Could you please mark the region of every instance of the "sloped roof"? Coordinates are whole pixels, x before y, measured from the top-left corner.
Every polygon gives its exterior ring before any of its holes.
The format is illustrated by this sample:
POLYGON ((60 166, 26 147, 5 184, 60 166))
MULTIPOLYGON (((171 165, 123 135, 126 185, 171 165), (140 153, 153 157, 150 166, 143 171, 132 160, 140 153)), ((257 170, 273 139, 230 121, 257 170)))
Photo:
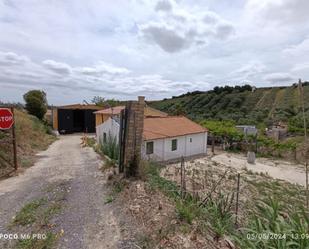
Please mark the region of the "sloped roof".
POLYGON ((166 113, 151 107, 147 105, 146 107, 145 105, 144 116, 149 117, 165 117, 169 115, 166 113))
POLYGON ((92 104, 71 104, 73 105, 69 105, 59 106, 56 108, 60 109, 89 109, 98 110, 102 109, 102 107, 92 104))
MULTIPOLYGON (((168 116, 168 114, 153 108, 148 106, 145 106, 144 114, 145 116, 156 117, 164 117, 168 116)), ((105 109, 94 112, 96 114, 110 114, 116 115, 120 114, 121 110, 125 109, 125 106, 115 106, 117 107, 109 108, 105 109)))
POLYGON ((96 114, 120 114, 121 110, 125 109, 125 106, 118 106, 110 108, 109 108, 94 112, 96 114))
POLYGON ((146 117, 144 120, 144 127, 143 136, 145 140, 150 140, 163 138, 181 136, 185 135, 190 134, 202 133, 207 131, 207 129, 198 124, 183 116, 170 116, 166 117, 146 117))

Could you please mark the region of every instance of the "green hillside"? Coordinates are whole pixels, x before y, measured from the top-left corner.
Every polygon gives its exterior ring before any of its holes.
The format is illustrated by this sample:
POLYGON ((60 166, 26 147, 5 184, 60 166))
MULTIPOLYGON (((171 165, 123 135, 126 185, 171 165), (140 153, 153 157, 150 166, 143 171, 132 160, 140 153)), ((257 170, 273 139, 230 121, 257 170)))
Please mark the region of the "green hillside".
MULTIPOLYGON (((194 120, 199 121, 206 119, 227 120, 233 120, 239 124, 256 124, 263 123, 267 125, 279 121, 288 122, 292 129, 301 129, 302 126, 299 97, 299 90, 296 84, 289 87, 278 87, 258 88, 253 91, 249 85, 232 87, 215 87, 213 91, 203 92, 198 91, 185 94, 170 99, 166 99, 159 101, 153 101, 147 104, 153 107, 171 114, 176 115, 183 114, 194 120)), ((307 114, 309 114, 309 81, 304 84, 304 96, 307 114)))

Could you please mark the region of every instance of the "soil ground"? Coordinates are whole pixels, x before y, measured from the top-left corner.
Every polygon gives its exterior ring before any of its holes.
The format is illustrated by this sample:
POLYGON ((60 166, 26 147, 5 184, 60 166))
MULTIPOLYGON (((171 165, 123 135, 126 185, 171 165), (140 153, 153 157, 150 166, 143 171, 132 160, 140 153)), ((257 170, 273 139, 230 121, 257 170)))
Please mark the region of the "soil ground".
MULTIPOLYGON (((231 167, 236 169, 239 171, 245 168, 254 172, 255 173, 263 173, 268 175, 273 178, 287 181, 291 183, 305 186, 306 181, 305 172, 304 166, 299 164, 294 163, 282 160, 274 160, 266 158, 257 158, 255 164, 251 164, 247 163, 247 159, 244 155, 240 154, 228 153, 223 153, 213 156, 211 159, 212 161, 226 166, 227 167, 231 167)), ((199 159, 198 161, 208 160, 210 158, 205 158, 203 159, 199 159)))
MULTIPOLYGON (((38 154, 39 159, 34 166, 30 168, 20 175, 0 181, 0 234, 25 232, 34 233, 34 225, 13 225, 16 220, 16 216, 26 204, 45 198, 48 200, 46 206, 56 201, 49 196, 58 196, 60 192, 61 196, 57 204, 60 205, 60 211, 55 213, 48 221, 47 225, 52 233, 56 234, 57 241, 50 248, 65 248, 69 249, 88 248, 102 249, 113 248, 137 248, 126 245, 124 246, 121 240, 121 230, 117 218, 114 212, 113 204, 105 205, 105 201, 108 195, 108 191, 106 185, 106 179, 99 169, 102 165, 102 160, 90 147, 81 148, 79 135, 70 135, 68 136, 62 136, 45 151, 38 154)), ((0 248, 16 248, 17 241, 11 241, 0 239, 0 248)), ((33 248, 31 247, 19 247, 22 248, 33 248)))

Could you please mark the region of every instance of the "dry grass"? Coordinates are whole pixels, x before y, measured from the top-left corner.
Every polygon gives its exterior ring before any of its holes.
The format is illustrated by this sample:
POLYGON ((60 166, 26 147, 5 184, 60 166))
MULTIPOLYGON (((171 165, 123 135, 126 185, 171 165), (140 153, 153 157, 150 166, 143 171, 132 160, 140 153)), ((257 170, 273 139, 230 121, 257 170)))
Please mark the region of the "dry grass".
MULTIPOLYGON (((34 116, 30 115, 23 111, 19 110, 15 110, 16 141, 17 141, 18 164, 22 167, 28 167, 33 164, 35 159, 34 156, 38 151, 45 150, 56 138, 48 133, 50 129, 34 116)), ((0 150, 1 154, 0 156, 5 157, 8 161, 12 162, 13 158, 12 151, 12 146, 9 142, 7 143, 0 143, 0 150)), ((11 171, 13 168, 2 162, 0 165, 0 176, 7 172, 11 171)), ((2 131, 0 134, 0 142, 7 138, 11 137, 11 133, 2 131)))

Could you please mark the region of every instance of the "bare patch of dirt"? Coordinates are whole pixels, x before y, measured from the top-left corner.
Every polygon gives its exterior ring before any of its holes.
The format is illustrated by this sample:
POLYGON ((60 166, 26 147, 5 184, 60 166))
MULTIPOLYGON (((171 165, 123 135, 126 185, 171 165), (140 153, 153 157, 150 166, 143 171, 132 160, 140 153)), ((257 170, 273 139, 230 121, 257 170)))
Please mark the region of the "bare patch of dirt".
MULTIPOLYGON (((230 167, 234 168, 238 171, 240 171, 245 168, 245 169, 250 170, 256 173, 261 173, 266 174, 273 178, 287 181, 291 183, 298 184, 305 186, 305 170, 303 165, 298 164, 294 164, 290 162, 279 160, 273 160, 265 158, 257 158, 255 164, 251 164, 247 163, 247 160, 245 156, 239 154, 227 153, 222 153, 211 158, 211 160, 222 165, 226 167, 230 167)), ((201 160, 207 161, 210 159, 206 158, 201 160)))

